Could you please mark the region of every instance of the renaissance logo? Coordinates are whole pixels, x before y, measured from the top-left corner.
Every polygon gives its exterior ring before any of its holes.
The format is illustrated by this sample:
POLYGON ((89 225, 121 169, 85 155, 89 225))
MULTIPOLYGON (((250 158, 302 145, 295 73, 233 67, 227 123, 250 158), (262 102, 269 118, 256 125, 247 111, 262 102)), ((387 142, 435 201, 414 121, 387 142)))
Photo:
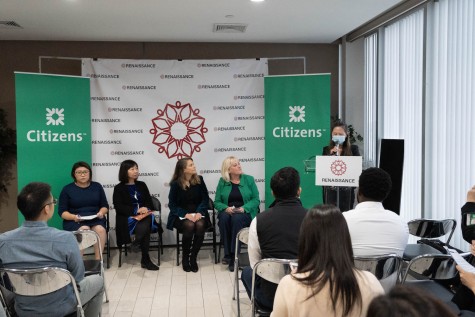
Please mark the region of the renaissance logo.
POLYGON ((230 85, 226 84, 202 84, 197 86, 198 89, 222 89, 220 88, 229 89, 230 87, 230 85))
MULTIPOLYGON (((86 133, 69 132, 67 133, 54 132, 50 130, 30 130, 26 133, 26 137, 29 142, 81 142, 86 133)), ((57 125, 65 126, 65 120, 64 109, 54 108, 46 108, 46 125, 59 126, 57 125)))
POLYGON ((213 110, 245 110, 245 105, 233 105, 231 106, 213 106, 213 110))
POLYGON ((154 85, 123 85, 122 88, 124 90, 156 90, 156 86, 154 85))
POLYGON ((264 99, 264 95, 236 95, 238 96, 234 96, 234 100, 245 100, 260 99, 264 99))
POLYGON ((235 79, 240 78, 257 78, 264 77, 264 74, 262 73, 250 73, 248 74, 234 74, 233 76, 235 79))
POLYGON ((305 122, 305 106, 289 106, 289 122, 305 122))
POLYGON ((89 77, 93 79, 109 79, 113 78, 114 79, 118 79, 119 77, 119 75, 115 74, 86 74, 86 77, 89 77))
POLYGON ((64 127, 64 109, 54 108, 46 108, 46 125, 63 125, 64 127))
POLYGON ((207 67, 211 68, 218 67, 223 67, 228 68, 230 67, 230 63, 198 63, 197 66, 198 68, 203 67, 203 68, 207 67))
POLYGON ((163 74, 159 76, 161 77, 159 78, 164 79, 190 79, 194 78, 194 75, 190 74, 163 74))
POLYGON ((158 153, 163 153, 169 158, 175 157, 180 160, 183 157, 192 157, 193 153, 201 151, 201 145, 206 142, 205 135, 209 130, 205 126, 206 119, 200 115, 200 109, 195 109, 188 103, 183 105, 179 100, 174 105, 170 104, 166 104, 165 108, 157 110, 158 116, 152 119, 153 128, 149 132, 154 135, 152 142, 158 147, 158 153))
POLYGON ((149 69, 154 69, 156 68, 156 64, 146 63, 123 63, 125 64, 121 64, 122 68, 130 68, 149 69))

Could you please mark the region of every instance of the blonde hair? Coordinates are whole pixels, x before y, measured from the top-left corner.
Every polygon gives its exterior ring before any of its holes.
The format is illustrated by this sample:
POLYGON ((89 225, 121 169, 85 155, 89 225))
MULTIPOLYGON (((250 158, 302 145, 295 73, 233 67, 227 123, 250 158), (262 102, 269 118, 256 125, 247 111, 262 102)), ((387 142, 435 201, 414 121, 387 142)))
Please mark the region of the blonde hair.
POLYGON ((225 158, 222 164, 221 171, 222 178, 227 182, 230 182, 230 177, 229 170, 233 163, 236 162, 240 162, 238 161, 240 160, 233 156, 230 156, 225 158))

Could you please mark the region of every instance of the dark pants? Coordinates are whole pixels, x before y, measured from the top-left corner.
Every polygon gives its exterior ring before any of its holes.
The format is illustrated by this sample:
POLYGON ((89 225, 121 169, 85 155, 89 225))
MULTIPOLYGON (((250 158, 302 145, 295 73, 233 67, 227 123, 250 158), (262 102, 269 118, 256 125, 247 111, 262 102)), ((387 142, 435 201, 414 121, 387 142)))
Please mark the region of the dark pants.
POLYGON ((224 243, 224 257, 232 260, 232 258, 235 252, 236 238, 237 235, 240 230, 246 227, 249 227, 251 222, 251 218, 250 214, 246 213, 239 213, 229 214, 223 211, 224 212, 219 212, 218 216, 219 224, 218 222, 221 238, 224 243))
POLYGON ((152 216, 148 216, 143 219, 137 222, 135 229, 135 243, 140 245, 140 248, 143 255, 148 254, 149 250, 150 241, 151 229, 152 216))
MULTIPOLYGON (((256 284, 254 290, 254 297, 256 302, 258 306, 264 309, 272 311, 274 298, 270 298, 263 293, 261 287, 261 279, 257 274, 255 280, 256 284)), ((244 267, 241 276, 241 280, 243 284, 250 299, 251 299, 252 279, 252 275, 253 271, 251 267, 247 266, 248 267, 244 267)))

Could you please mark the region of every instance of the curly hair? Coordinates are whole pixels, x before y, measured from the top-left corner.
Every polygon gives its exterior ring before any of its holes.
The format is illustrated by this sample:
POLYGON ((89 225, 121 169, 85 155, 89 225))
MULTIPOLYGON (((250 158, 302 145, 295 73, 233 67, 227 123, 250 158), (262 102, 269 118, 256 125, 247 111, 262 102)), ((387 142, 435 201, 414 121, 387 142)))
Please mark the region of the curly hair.
POLYGON ((359 183, 358 192, 364 196, 364 197, 374 201, 382 202, 386 198, 390 192, 392 187, 392 183, 390 175, 385 171, 379 168, 368 168, 362 172, 359 178, 359 183))

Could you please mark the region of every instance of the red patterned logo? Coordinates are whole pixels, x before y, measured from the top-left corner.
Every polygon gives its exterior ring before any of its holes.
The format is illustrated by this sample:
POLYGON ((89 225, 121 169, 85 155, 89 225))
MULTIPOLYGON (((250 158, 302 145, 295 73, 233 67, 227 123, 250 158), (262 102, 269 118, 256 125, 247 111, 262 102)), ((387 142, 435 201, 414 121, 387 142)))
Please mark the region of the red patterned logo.
POLYGON ((340 176, 344 174, 346 172, 347 168, 346 164, 341 160, 335 160, 331 165, 331 170, 334 175, 340 176))
POLYGON ((164 110, 157 110, 158 116, 152 119, 153 129, 150 129, 150 133, 154 135, 153 144, 157 145, 159 154, 165 152, 168 158, 176 157, 178 159, 185 157, 192 157, 193 153, 201 151, 200 145, 206 142, 204 134, 209 131, 204 125, 206 119, 199 115, 200 109, 193 109, 189 103, 182 105, 180 101, 176 101, 175 105, 167 104, 164 110))

